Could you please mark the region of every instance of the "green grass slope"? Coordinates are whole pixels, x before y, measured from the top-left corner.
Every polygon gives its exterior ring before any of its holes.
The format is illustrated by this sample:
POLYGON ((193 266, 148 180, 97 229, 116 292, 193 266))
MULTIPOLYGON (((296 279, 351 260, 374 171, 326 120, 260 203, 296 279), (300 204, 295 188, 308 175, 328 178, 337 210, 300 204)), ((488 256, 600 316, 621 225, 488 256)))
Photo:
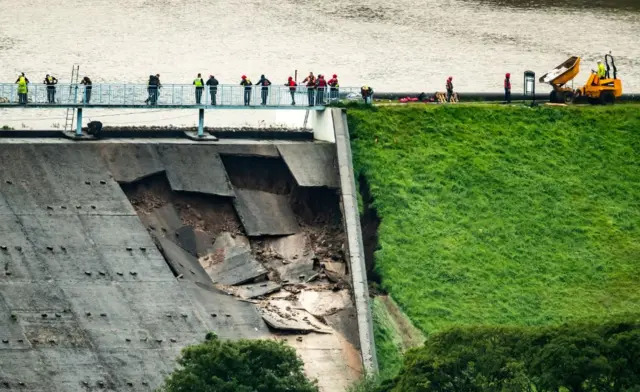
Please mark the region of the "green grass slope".
POLYGON ((494 325, 545 325, 580 319, 596 320, 627 313, 640 313, 640 129, 640 110, 637 106, 550 108, 505 107, 466 105, 428 107, 418 106, 347 110, 356 171, 367 179, 381 223, 376 263, 383 284, 416 325, 428 334, 451 325, 487 324, 494 325))

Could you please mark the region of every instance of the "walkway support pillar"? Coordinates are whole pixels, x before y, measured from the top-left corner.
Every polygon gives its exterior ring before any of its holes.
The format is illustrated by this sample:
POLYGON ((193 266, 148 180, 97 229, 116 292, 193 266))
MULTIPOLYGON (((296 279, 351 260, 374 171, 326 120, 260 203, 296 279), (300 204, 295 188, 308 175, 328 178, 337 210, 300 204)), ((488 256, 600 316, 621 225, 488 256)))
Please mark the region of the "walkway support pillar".
POLYGON ((201 108, 199 110, 199 116, 198 133, 198 137, 204 137, 204 110, 205 109, 201 108))
POLYGON ((82 124, 83 114, 83 110, 82 108, 78 108, 77 111, 77 117, 76 132, 76 136, 82 136, 82 124))

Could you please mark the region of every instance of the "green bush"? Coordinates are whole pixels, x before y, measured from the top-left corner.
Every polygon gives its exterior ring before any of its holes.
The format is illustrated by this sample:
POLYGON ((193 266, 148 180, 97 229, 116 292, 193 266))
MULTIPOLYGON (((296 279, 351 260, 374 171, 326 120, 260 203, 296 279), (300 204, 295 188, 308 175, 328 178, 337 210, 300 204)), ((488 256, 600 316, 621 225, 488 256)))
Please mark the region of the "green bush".
POLYGON ((209 333, 205 342, 183 349, 181 356, 178 360, 179 367, 165 381, 159 392, 318 392, 315 382, 310 382, 303 373, 303 362, 297 357, 294 349, 281 342, 270 340, 246 340, 230 341, 218 339, 215 334, 209 333))
POLYGON ((554 392, 562 391, 575 392, 635 392, 640 390, 640 322, 611 322, 603 324, 575 324, 553 327, 460 327, 431 336, 422 348, 412 350, 407 355, 401 372, 395 379, 371 390, 378 392, 554 392))

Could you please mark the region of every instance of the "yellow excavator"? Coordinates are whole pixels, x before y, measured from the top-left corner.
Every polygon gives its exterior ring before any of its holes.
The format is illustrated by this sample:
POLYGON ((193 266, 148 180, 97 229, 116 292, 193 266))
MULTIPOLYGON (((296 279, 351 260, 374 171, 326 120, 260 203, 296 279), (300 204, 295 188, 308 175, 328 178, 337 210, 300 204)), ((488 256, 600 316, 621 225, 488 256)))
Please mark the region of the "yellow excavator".
POLYGON ((613 104, 616 98, 622 96, 622 81, 617 78, 617 69, 615 65, 614 58, 609 54, 605 55, 606 73, 604 78, 598 77, 597 72, 592 70, 591 74, 584 86, 574 90, 566 84, 571 81, 577 76, 580 70, 580 57, 574 56, 570 58, 552 70, 542 76, 539 80, 542 83, 548 83, 552 86, 553 90, 550 95, 550 102, 557 103, 564 103, 569 104, 578 99, 585 98, 592 104, 613 104))

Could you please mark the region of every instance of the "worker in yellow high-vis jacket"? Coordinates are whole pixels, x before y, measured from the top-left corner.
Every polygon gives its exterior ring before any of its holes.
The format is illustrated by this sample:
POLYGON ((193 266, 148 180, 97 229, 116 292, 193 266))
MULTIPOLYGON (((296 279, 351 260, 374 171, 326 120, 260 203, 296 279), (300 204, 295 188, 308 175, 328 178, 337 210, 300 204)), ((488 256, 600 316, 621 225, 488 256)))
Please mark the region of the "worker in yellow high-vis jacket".
POLYGON ((195 85, 195 92, 196 104, 201 104, 201 99, 203 92, 204 86, 204 82, 200 73, 198 73, 197 77, 193 82, 194 87, 195 85))
POLYGON ((25 105, 27 104, 27 100, 28 88, 29 80, 28 80, 23 72, 19 76, 15 83, 18 84, 18 88, 19 104, 25 105))

